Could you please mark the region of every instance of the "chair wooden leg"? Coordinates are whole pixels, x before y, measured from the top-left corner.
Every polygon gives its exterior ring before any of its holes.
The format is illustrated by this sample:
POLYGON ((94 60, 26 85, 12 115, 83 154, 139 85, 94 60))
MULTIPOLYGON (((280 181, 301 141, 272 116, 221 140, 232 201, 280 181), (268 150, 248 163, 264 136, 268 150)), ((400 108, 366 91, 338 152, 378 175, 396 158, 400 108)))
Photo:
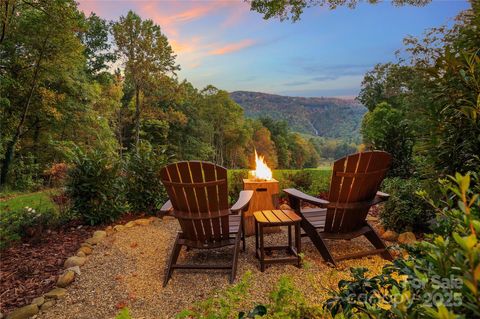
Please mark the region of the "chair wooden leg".
POLYGON ((240 247, 240 241, 242 238, 242 233, 241 227, 240 229, 236 236, 235 241, 233 257, 232 268, 230 279, 230 283, 231 285, 234 281, 236 276, 237 265, 238 261, 238 255, 240 247))
POLYGON ((176 264, 179 254, 181 250, 182 246, 179 242, 182 233, 178 233, 176 237, 172 251, 170 256, 169 259, 166 271, 164 278, 163 287, 167 287, 166 286, 173 272, 173 270, 172 266, 176 264))
POLYGON ((367 225, 370 229, 370 231, 364 234, 366 238, 370 241, 375 248, 380 249, 384 249, 384 252, 381 253, 381 256, 385 259, 390 261, 394 259, 390 252, 385 244, 376 232, 372 226, 367 223, 367 225))
POLYGON ((242 236, 243 252, 247 251, 246 250, 246 243, 245 232, 245 228, 243 219, 243 215, 240 222, 241 223, 240 227, 241 233, 242 231, 242 235, 241 238, 242 236))
POLYGON ((318 232, 314 226, 309 223, 304 219, 302 219, 301 224, 301 226, 322 256, 324 260, 331 263, 336 267, 337 265, 331 253, 326 245, 324 241, 320 236, 318 232))

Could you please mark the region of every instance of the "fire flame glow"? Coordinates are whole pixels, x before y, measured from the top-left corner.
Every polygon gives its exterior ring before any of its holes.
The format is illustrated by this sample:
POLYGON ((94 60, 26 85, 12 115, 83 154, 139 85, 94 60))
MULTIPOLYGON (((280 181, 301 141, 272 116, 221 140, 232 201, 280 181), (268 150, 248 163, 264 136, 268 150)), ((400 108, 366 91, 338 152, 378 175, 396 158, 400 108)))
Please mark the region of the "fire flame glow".
POLYGON ((267 165, 264 160, 264 156, 258 156, 258 155, 255 149, 255 163, 256 165, 255 170, 251 171, 253 178, 259 180, 271 180, 272 178, 272 172, 270 168, 267 165))

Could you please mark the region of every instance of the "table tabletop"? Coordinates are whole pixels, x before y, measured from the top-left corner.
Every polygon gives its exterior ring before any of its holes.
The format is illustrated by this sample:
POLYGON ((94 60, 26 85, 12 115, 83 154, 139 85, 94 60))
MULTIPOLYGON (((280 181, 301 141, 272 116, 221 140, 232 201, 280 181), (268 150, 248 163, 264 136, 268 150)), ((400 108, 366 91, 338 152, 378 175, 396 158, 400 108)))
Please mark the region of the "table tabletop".
POLYGON ((301 217, 296 214, 290 210, 264 210, 260 211, 255 211, 253 214, 257 222, 261 224, 272 224, 276 225, 283 224, 285 225, 297 223, 301 221, 301 217))

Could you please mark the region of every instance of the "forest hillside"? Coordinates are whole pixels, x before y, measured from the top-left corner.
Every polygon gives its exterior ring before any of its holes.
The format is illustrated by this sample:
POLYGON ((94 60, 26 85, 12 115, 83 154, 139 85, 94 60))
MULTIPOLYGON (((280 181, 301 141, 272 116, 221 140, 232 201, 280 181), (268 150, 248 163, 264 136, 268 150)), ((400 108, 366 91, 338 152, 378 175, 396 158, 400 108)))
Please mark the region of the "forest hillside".
POLYGON ((257 92, 241 91, 230 92, 231 98, 243 108, 246 117, 253 118, 258 118, 269 117, 276 120, 286 120, 289 124, 290 129, 297 132, 321 137, 339 139, 351 142, 360 142, 360 128, 362 119, 367 109, 358 102, 353 99, 345 99, 326 97, 295 97, 270 94, 257 92))

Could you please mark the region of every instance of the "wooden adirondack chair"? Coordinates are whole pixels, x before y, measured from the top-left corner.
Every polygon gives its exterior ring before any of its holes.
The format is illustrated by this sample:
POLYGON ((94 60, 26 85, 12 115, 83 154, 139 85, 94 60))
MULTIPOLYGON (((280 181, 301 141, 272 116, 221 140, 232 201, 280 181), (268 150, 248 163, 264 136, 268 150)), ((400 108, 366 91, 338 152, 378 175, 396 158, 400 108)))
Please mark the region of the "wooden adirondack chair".
POLYGON ((230 209, 228 205, 227 174, 227 169, 212 163, 196 161, 184 161, 165 166, 160 173, 161 179, 166 188, 170 200, 162 207, 161 212, 169 212, 178 219, 181 229, 176 238, 168 263, 164 280, 165 287, 172 274, 174 269, 231 269, 230 284, 235 279, 240 241, 243 238, 243 247, 245 251, 245 239, 243 231, 243 224, 242 213, 247 210, 253 191, 242 191, 237 202, 230 209), (177 264, 177 260, 182 247, 197 249, 211 249, 223 247, 233 244, 233 255, 232 262, 228 264, 215 264, 211 265, 199 264, 177 264))
POLYGON ((377 191, 391 164, 392 158, 389 153, 377 151, 372 151, 350 155, 338 160, 334 163, 328 200, 323 200, 303 193, 295 189, 285 189, 284 192, 288 194, 291 207, 302 217, 301 227, 309 237, 321 254, 324 259, 336 266, 336 262, 346 259, 357 258, 373 254, 380 254, 384 259, 393 260, 392 256, 372 226, 365 220, 370 207, 388 199, 389 195, 377 191), (325 239, 334 239, 350 240, 363 235, 374 245, 375 249, 369 251, 349 254, 334 259, 329 249, 325 243, 325 239), (314 205, 320 208, 302 208, 302 201, 314 205))

